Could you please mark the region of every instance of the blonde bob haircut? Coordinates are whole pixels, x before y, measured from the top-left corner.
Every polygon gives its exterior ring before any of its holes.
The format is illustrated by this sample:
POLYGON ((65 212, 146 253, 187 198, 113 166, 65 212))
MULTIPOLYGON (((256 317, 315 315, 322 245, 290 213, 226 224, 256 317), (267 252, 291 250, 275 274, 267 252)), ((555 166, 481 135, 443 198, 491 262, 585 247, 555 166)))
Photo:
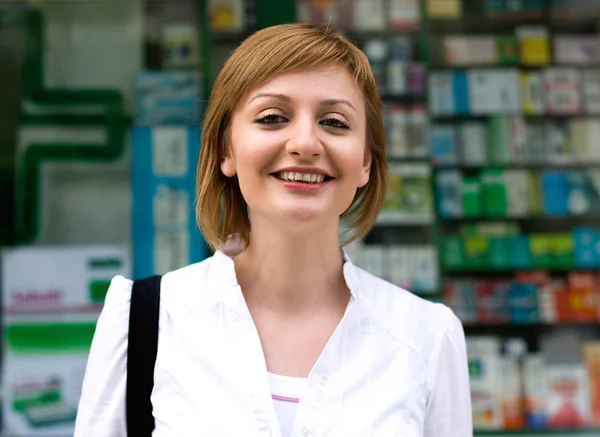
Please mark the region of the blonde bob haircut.
POLYGON ((227 177, 221 172, 220 165, 229 153, 229 125, 234 108, 254 89, 280 74, 330 65, 342 65, 350 72, 364 96, 366 115, 366 144, 365 159, 370 160, 370 180, 364 187, 359 188, 350 207, 340 217, 351 232, 344 244, 366 235, 374 224, 385 197, 387 181, 387 168, 381 99, 367 58, 363 52, 345 38, 333 27, 321 27, 305 24, 284 24, 263 29, 248 37, 231 55, 217 77, 208 103, 202 130, 199 162, 197 168, 197 190, 196 209, 197 221, 208 244, 214 249, 221 249, 230 234, 239 234, 244 244, 249 244, 250 228, 246 202, 243 197, 236 177, 227 177))

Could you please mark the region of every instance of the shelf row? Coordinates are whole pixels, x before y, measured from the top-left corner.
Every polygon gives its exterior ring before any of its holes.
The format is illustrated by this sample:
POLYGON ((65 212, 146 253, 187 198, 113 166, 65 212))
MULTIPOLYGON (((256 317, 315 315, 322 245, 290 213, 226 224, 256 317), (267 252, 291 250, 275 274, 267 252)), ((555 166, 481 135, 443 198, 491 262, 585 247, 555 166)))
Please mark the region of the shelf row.
POLYGON ((434 172, 428 164, 390 162, 388 166, 388 186, 383 206, 378 219, 378 224, 433 225, 436 211, 441 220, 481 219, 508 220, 554 219, 567 218, 592 219, 600 215, 600 168, 563 171, 557 170, 536 171, 521 169, 505 169, 497 167, 488 167, 475 174, 455 169, 441 169, 434 172))
POLYGON ((539 231, 529 234, 521 233, 518 227, 513 224, 475 224, 464 226, 461 232, 453 235, 443 235, 440 246, 442 267, 445 272, 471 272, 475 271, 490 272, 524 271, 538 269, 544 269, 561 271, 593 269, 600 269, 600 233, 598 229, 590 227, 578 227, 562 232, 543 232, 539 231))

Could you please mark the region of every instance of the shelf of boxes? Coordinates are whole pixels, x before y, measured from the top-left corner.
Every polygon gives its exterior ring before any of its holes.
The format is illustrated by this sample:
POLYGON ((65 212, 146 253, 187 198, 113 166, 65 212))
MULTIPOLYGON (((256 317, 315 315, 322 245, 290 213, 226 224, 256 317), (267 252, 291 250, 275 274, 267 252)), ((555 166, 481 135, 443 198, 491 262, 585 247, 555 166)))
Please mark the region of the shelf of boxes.
POLYGON ((600 214, 600 63, 596 25, 590 22, 600 11, 599 2, 520 0, 465 0, 445 17, 428 17, 428 78, 429 152, 431 163, 443 299, 463 321, 467 335, 475 435, 566 435, 600 435, 600 401, 595 393, 600 391, 600 348, 598 324, 600 320, 600 242, 596 228, 600 214))

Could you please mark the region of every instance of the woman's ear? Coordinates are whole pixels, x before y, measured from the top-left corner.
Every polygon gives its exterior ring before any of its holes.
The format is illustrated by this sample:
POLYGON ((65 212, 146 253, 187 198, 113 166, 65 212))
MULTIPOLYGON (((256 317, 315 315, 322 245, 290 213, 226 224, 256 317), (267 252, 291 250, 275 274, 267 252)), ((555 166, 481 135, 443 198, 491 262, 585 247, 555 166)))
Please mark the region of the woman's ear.
POLYGON ((223 145, 225 153, 225 157, 221 163, 220 166, 222 173, 227 177, 233 177, 236 173, 236 169, 234 163, 233 151, 231 145, 231 126, 228 122, 223 129, 223 136, 222 136, 224 143, 223 145))
POLYGON ((372 154, 369 148, 366 146, 364 160, 361 173, 358 179, 358 187, 361 188, 365 186, 368 182, 370 178, 370 174, 372 159, 372 154))
POLYGON ((370 160, 366 162, 365 162, 362 168, 361 174, 360 174, 358 182, 358 187, 360 188, 365 186, 369 181, 370 177, 371 162, 370 160))
POLYGON ((223 174, 227 177, 231 177, 235 176, 236 172, 232 157, 231 156, 227 156, 222 162, 220 167, 223 174))

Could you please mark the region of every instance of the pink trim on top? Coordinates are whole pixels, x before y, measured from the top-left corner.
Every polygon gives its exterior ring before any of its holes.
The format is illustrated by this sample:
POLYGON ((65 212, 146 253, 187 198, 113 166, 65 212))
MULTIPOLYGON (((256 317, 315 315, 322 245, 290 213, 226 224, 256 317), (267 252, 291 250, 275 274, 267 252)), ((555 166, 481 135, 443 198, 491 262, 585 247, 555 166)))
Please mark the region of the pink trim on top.
POLYGON ((289 402, 291 402, 297 403, 301 400, 298 398, 294 398, 282 396, 274 394, 272 394, 272 399, 277 400, 289 402))

